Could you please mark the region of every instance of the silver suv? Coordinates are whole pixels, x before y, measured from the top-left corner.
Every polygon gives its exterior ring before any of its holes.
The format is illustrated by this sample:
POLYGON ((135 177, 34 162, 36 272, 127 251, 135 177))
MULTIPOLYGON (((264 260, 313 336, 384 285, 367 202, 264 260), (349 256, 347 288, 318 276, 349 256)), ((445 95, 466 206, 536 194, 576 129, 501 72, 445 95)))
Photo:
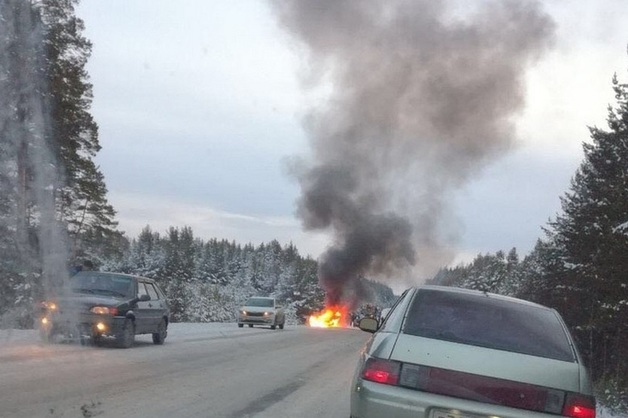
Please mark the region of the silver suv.
POLYGON ((351 418, 389 417, 404 418, 471 418, 484 417, 533 418, 564 416, 575 418, 595 418, 595 401, 588 373, 563 320, 555 310, 525 301, 476 291, 436 286, 424 286, 407 290, 400 298, 380 327, 376 319, 366 318, 359 322, 360 329, 374 333, 360 357, 351 388, 351 418))

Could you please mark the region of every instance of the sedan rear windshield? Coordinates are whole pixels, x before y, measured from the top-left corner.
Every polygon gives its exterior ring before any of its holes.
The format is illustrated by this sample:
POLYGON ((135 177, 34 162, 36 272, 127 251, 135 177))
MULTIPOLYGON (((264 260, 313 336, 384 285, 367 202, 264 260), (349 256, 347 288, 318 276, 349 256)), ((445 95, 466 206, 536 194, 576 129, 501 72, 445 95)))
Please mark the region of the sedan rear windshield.
POLYGON ((483 295, 441 291, 421 288, 409 309, 403 332, 412 335, 508 351, 571 362, 576 361, 563 326, 556 313, 549 309, 533 305, 483 295))

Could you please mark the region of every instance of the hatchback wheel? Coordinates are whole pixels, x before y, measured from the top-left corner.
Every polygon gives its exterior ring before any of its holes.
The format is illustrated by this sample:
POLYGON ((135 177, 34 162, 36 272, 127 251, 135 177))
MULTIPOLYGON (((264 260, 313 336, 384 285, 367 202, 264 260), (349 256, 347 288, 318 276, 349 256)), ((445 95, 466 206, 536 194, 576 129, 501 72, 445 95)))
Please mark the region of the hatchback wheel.
POLYGON ((253 328, 253 324, 249 324, 249 326, 248 324, 249 328, 253 328))
POLYGON ((78 338, 79 338, 79 341, 80 345, 85 346, 89 345, 91 342, 91 341, 90 337, 81 333, 78 338))
POLYGON ((93 345, 100 347, 101 346, 104 344, 104 339, 102 335, 96 334, 92 336, 92 341, 93 345))
POLYGON ((157 345, 161 345, 164 344, 165 339, 167 336, 167 326, 166 322, 163 318, 159 323, 157 332, 152 334, 153 343, 157 345))
POLYGON ((50 330, 40 329, 39 335, 41 341, 47 344, 50 343, 54 342, 54 335, 50 330))
POLYGON ((134 342, 135 336, 135 327, 133 321, 129 319, 127 319, 124 324, 122 328, 116 335, 116 341, 119 347, 124 348, 128 348, 132 346, 134 342))
POLYGON ((238 322, 238 327, 242 328, 244 325, 245 324, 239 323, 238 322))

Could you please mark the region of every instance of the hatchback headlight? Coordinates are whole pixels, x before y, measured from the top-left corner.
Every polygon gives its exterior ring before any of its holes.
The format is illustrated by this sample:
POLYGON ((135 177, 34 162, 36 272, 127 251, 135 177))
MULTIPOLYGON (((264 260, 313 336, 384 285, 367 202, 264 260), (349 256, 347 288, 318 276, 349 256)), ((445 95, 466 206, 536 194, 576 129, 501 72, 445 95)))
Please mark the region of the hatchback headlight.
POLYGON ((57 306, 54 302, 48 301, 42 301, 40 305, 43 308, 48 310, 53 311, 57 310, 57 306))
POLYGON ((90 313, 91 312, 95 314, 109 315, 113 315, 114 316, 118 314, 118 309, 114 307, 99 306, 95 306, 90 309, 90 313))

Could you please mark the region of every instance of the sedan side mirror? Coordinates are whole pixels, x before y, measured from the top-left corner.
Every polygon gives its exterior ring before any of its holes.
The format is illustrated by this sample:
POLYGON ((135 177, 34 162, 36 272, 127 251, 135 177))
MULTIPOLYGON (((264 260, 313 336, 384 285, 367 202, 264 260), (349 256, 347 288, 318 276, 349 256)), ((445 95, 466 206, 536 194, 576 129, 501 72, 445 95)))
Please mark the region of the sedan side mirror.
POLYGON ((358 326, 361 330, 368 332, 373 333, 377 331, 379 325, 377 320, 373 318, 368 317, 364 317, 366 318, 363 318, 359 321, 358 326))

